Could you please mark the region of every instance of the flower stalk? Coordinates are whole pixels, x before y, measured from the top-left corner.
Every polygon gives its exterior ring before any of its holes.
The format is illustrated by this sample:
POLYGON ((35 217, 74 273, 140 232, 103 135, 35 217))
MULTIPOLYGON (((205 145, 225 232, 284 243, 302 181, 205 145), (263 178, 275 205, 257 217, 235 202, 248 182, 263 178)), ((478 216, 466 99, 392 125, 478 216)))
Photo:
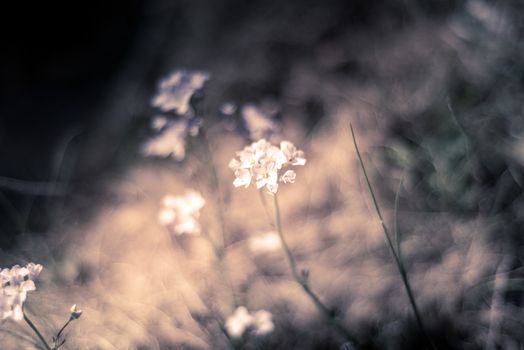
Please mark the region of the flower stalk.
MULTIPOLYGON (((350 128, 354 146, 369 191, 371 196, 374 207, 382 227, 385 236, 386 242, 393 256, 396 265, 399 272, 407 295, 418 326, 423 335, 427 338, 430 343, 435 348, 428 335, 423 324, 422 319, 417 304, 415 300, 405 267, 400 257, 400 251, 395 249, 390 235, 386 225, 385 224, 372 186, 367 173, 361 154, 358 147, 353 127, 350 122, 350 128)), ((399 246, 398 241, 396 246, 399 246)))
POLYGON ((275 211, 275 220, 277 229, 282 245, 283 250, 294 280, 298 283, 309 297, 320 312, 322 312, 332 326, 346 339, 355 344, 357 343, 354 337, 348 329, 342 324, 340 319, 336 314, 334 310, 325 305, 311 288, 309 284, 309 272, 305 270, 299 273, 297 269, 296 262, 284 237, 281 220, 280 210, 278 203, 277 194, 273 194, 273 198, 275 211))
POLYGON ((45 339, 37 328, 34 324, 27 316, 25 312, 23 313, 23 317, 25 321, 34 332, 40 340, 44 346, 46 350, 52 350, 50 346, 48 344, 45 339))

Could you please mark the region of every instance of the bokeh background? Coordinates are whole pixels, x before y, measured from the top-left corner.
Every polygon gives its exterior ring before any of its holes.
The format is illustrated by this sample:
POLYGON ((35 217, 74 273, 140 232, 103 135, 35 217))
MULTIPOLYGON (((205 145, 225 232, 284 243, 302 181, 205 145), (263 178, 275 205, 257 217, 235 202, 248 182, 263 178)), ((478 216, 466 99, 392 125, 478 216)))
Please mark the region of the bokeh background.
MULTIPOLYGON (((262 340, 247 339, 240 349, 342 349, 346 341, 333 331, 291 278, 281 251, 260 254, 249 250, 249 238, 275 229, 255 189, 234 189, 228 162, 249 141, 231 124, 240 118, 223 119, 217 111, 225 101, 241 106, 250 102, 274 112, 283 136, 305 151, 309 162, 298 172, 297 183, 279 191, 285 232, 300 267, 310 269, 311 284, 327 304, 335 306, 364 349, 420 349, 424 346, 371 202, 352 144, 348 123, 352 121, 389 227, 393 227, 395 195, 401 178, 397 215, 403 256, 430 337, 439 349, 521 349, 524 343, 522 296, 522 245, 524 161, 524 69, 523 58, 524 4, 520 1, 278 1, 200 0, 194 1, 140 0, 76 4, 13 4, 3 10, 2 90, 0 101, 0 260, 2 268, 31 261, 45 265, 35 293, 30 293, 26 308, 50 339, 75 302, 84 310, 84 316, 69 330, 66 349, 225 349, 232 347, 208 309, 225 318, 232 313, 231 299, 253 310, 264 309, 272 312, 276 331, 262 340), (155 113, 149 105, 159 79, 179 68, 203 70, 212 76, 195 106, 206 124, 224 202, 227 249, 225 261, 232 283, 225 283, 216 270, 216 260, 207 242, 200 237, 172 237, 156 220, 162 197, 167 193, 182 194, 187 187, 201 191, 207 201, 200 221, 212 232, 217 232, 216 202, 203 167, 202 138, 190 140, 186 161, 147 158, 140 154, 140 147, 151 135, 149 124, 155 113)), ((33 349, 38 345, 25 325, 7 320, 0 325, 0 349, 33 349)))

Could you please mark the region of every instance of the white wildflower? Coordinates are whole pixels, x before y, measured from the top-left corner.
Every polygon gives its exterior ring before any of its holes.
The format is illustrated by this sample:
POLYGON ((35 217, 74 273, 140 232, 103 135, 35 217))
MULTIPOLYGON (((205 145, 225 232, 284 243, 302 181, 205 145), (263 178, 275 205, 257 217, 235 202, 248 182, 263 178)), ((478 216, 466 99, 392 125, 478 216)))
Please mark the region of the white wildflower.
POLYGON ((201 228, 198 219, 200 215, 200 210, 205 204, 204 198, 197 192, 193 190, 188 190, 184 196, 180 196, 166 195, 162 201, 164 206, 159 213, 159 219, 160 223, 171 228, 175 234, 180 235, 184 234, 197 235, 201 233, 201 228))
POLYGON ((246 128, 249 133, 250 139, 254 140, 264 138, 269 138, 278 131, 277 124, 271 119, 272 115, 270 113, 266 113, 261 109, 252 104, 248 104, 242 107, 241 114, 245 124, 246 128))
POLYGON ((159 89, 152 101, 152 105, 164 112, 174 111, 177 114, 191 117, 194 113, 190 105, 190 101, 195 92, 201 89, 206 81, 209 80, 209 74, 201 71, 177 70, 170 75, 162 80, 159 85, 159 89))
POLYGON ((253 322, 253 318, 245 307, 239 306, 231 316, 227 318, 225 325, 226 330, 231 337, 241 337, 246 330, 251 326, 253 322))
POLYGON ((226 321, 225 326, 227 332, 231 337, 236 338, 241 337, 247 330, 251 330, 256 335, 262 336, 271 333, 274 329, 274 325, 272 321, 272 315, 268 311, 260 310, 251 315, 244 306, 240 306, 235 311, 226 321))
POLYGON ((154 137, 143 145, 142 149, 142 153, 147 156, 165 156, 163 157, 171 156, 178 161, 184 160, 186 154, 185 143, 185 139, 187 135, 187 121, 183 120, 177 120, 164 127, 164 129, 162 133, 154 137))
POLYGON ((251 184, 260 189, 265 187, 269 193, 274 194, 278 191, 279 181, 286 183, 294 183, 297 174, 291 170, 287 170, 279 179, 279 173, 283 168, 291 166, 300 166, 306 163, 304 152, 299 150, 289 141, 283 141, 280 148, 271 144, 264 139, 262 139, 244 148, 242 151, 237 152, 237 158, 230 160, 229 167, 235 172, 235 179, 233 183, 234 187, 247 187, 251 184))
POLYGON ((2 319, 11 318, 18 321, 23 319, 23 314, 22 307, 27 297, 27 292, 37 290, 34 281, 43 269, 42 265, 30 263, 24 267, 20 267, 18 264, 9 269, 2 269, 0 272, 0 280, 1 284, 0 289, 0 315, 2 319))
POLYGON ((292 170, 287 170, 281 177, 282 182, 287 183, 294 183, 296 178, 296 172, 292 170))
POLYGON ((259 310, 253 314, 253 330, 254 334, 261 336, 271 333, 274 329, 274 325, 272 321, 272 314, 265 310, 259 310))
POLYGON ((249 245, 249 249, 254 253, 268 253, 276 251, 281 248, 281 241, 277 233, 272 231, 273 232, 268 232, 260 235, 254 236, 250 238, 248 243, 249 245))

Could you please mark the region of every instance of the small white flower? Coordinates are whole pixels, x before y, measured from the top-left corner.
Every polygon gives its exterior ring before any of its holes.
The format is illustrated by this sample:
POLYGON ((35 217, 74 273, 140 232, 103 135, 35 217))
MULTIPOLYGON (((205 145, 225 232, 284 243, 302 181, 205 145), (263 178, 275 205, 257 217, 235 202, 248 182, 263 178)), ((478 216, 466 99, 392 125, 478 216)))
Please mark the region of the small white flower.
POLYGON ((198 71, 180 70, 176 70, 171 74, 160 82, 158 92, 154 97, 151 104, 164 112, 173 111, 177 114, 190 117, 194 114, 190 105, 190 101, 195 92, 201 89, 209 78, 210 77, 208 73, 198 71))
POLYGON ((305 165, 306 161, 304 152, 296 149, 296 148, 291 142, 287 141, 282 141, 280 144, 280 148, 282 153, 286 158, 287 162, 288 162, 292 165, 297 165, 301 166, 305 165))
POLYGON ((155 136, 143 145, 142 149, 142 153, 147 156, 161 156, 163 157, 172 156, 175 160, 180 161, 184 159, 186 154, 185 142, 188 132, 188 121, 184 120, 176 120, 164 126, 162 131, 159 135, 155 136))
POLYGON ((279 148, 262 139, 255 142, 236 153, 238 158, 234 158, 229 163, 229 167, 235 172, 235 179, 232 184, 236 187, 249 187, 250 184, 254 184, 257 189, 265 188, 271 194, 277 193, 279 185, 279 181, 286 183, 294 183, 296 178, 296 173, 292 170, 288 170, 279 178, 279 173, 283 168, 291 166, 300 166, 306 163, 304 152, 297 150, 295 146, 289 141, 283 141, 280 148, 279 148))
POLYGON ((200 234, 201 228, 198 219, 200 215, 200 210, 205 205, 205 201, 201 194, 193 190, 188 190, 184 196, 180 196, 166 195, 162 201, 164 207, 160 210, 158 217, 161 224, 170 227, 176 235, 186 234, 195 235, 200 234))
POLYGON ((261 336, 266 335, 274 331, 274 325, 272 321, 272 314, 265 310, 259 310, 253 314, 253 332, 257 335, 261 336))
POLYGON ((270 312, 264 310, 260 310, 251 315, 244 306, 239 306, 231 316, 227 318, 225 325, 226 330, 229 335, 234 338, 240 338, 247 330, 251 330, 255 335, 260 336, 266 335, 270 333, 274 330, 274 325, 272 321, 272 316, 270 312))
POLYGON ((43 269, 42 265, 30 263, 24 267, 17 265, 14 266, 10 269, 2 269, 0 272, 0 280, 1 284, 0 289, 0 314, 2 319, 11 318, 18 321, 23 319, 23 314, 22 307, 27 297, 27 292, 37 290, 34 281, 43 269))
POLYGON ((253 318, 244 306, 239 306, 231 316, 227 318, 225 325, 226 330, 231 337, 237 338, 242 336, 247 329, 251 326, 253 322, 253 318))
POLYGON ((276 232, 267 232, 267 233, 256 236, 251 237, 249 240, 249 249, 254 253, 268 253, 276 251, 281 248, 281 242, 280 238, 276 232))
POLYGON ((287 170, 282 176, 281 179, 284 183, 295 183, 296 175, 295 171, 291 170, 287 170))

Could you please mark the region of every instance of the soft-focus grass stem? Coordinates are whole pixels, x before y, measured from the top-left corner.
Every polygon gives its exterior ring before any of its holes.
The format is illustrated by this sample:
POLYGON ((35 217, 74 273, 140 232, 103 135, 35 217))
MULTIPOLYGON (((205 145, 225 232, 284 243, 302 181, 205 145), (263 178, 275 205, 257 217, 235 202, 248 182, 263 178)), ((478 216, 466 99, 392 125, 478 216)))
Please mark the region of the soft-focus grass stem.
POLYGON ((284 237, 282 226, 277 194, 273 195, 275 214, 275 220, 277 229, 288 264, 292 275, 295 280, 302 288, 316 306, 324 315, 328 319, 330 324, 345 338, 355 344, 357 343, 354 337, 351 333, 341 322, 335 311, 327 307, 311 289, 309 285, 308 277, 308 272, 304 271, 301 275, 297 270, 296 263, 294 258, 284 237))
POLYGON ((351 132, 354 145, 365 179, 368 188, 378 217, 382 226, 387 244, 391 251, 398 269, 410 303, 418 325, 422 333, 427 337, 427 335, 414 297, 411 288, 404 265, 400 258, 399 253, 394 246, 387 228, 385 224, 373 189, 371 184, 358 147, 352 124, 350 123, 351 132))
POLYGON ((27 316, 24 311, 23 313, 24 319, 25 321, 30 327, 41 341, 43 344, 46 350, 52 350, 42 335, 37 328, 33 323, 27 316))

